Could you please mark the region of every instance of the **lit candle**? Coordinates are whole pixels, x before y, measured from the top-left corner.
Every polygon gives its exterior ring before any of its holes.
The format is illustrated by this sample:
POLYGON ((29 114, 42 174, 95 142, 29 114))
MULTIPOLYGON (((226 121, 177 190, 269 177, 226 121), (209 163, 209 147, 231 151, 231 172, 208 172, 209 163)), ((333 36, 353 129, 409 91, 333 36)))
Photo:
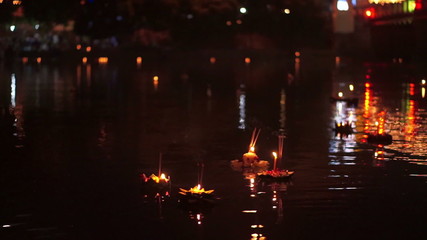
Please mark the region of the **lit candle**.
POLYGON ((248 153, 243 154, 243 163, 245 166, 249 166, 254 163, 258 161, 259 159, 256 153, 255 152, 255 148, 253 147, 251 147, 248 153))

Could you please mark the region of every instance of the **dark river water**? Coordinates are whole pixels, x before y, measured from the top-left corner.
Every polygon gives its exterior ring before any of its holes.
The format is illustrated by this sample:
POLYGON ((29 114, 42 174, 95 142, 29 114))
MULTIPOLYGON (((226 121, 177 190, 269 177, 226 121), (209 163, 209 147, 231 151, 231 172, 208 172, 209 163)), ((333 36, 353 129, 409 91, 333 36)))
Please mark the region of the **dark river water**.
POLYGON ((175 239, 231 239, 235 240, 278 239, 424 239, 427 232, 427 114, 423 73, 419 67, 397 62, 381 63, 360 63, 317 56, 302 56, 296 59, 283 56, 236 55, 182 55, 159 58, 144 58, 140 65, 130 58, 106 63, 71 61, 67 63, 30 61, 0 68, 0 137, 0 239, 137 239, 152 240, 175 239), (254 179, 230 166, 231 160, 238 159, 247 151, 253 128, 261 129, 255 151, 261 159, 273 162, 271 152, 277 149, 277 135, 279 131, 286 133, 282 160, 279 166, 296 171, 290 182, 266 182, 254 179), (200 178, 206 190, 213 190, 217 199, 212 206, 191 211, 178 204, 179 188, 189 189, 197 185, 200 178), (140 174, 158 173, 160 154, 162 171, 171 177, 171 188, 162 199, 141 192, 140 174), (381 124, 393 138, 393 143, 381 148, 366 143, 366 134, 375 132, 381 124), (333 132, 335 122, 351 121, 355 133, 348 136, 338 136, 333 132), (354 101, 339 101, 341 91, 343 99, 354 101), (384 121, 379 120, 382 111, 384 121))

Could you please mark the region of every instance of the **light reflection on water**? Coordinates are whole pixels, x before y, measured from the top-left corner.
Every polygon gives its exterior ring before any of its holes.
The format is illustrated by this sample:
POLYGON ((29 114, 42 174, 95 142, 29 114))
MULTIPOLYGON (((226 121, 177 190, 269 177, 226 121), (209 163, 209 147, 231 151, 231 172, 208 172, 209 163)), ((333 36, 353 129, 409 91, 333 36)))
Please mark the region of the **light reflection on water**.
POLYGON ((376 69, 369 70, 371 86, 366 87, 365 69, 347 72, 329 65, 321 65, 305 62, 304 55, 293 62, 260 60, 255 57, 248 63, 241 59, 233 64, 222 63, 220 56, 212 63, 211 57, 191 63, 175 62, 159 63, 144 59, 144 66, 133 63, 131 67, 116 66, 111 62, 101 66, 87 62, 68 66, 30 65, 23 65, 12 73, 5 70, 1 73, 2 98, 1 103, 14 118, 13 122, 4 121, 8 114, 2 110, 2 130, 13 129, 10 135, 3 131, 1 148, 7 157, 1 179, 5 184, 8 198, 1 201, 9 206, 3 224, 12 234, 33 233, 35 237, 44 234, 53 238, 57 235, 90 239, 95 235, 110 239, 111 235, 128 237, 145 236, 149 239, 215 239, 280 239, 285 235, 290 239, 312 239, 320 235, 356 239, 372 231, 375 237, 400 235, 391 229, 389 233, 368 227, 360 229, 360 221, 387 226, 405 226, 401 234, 411 234, 414 230, 402 220, 393 223, 385 215, 392 206, 398 216, 408 217, 406 210, 409 206, 422 218, 425 209, 418 197, 425 197, 426 155, 426 120, 421 85, 405 84, 395 88, 382 84, 383 79, 376 69), (292 182, 267 184, 232 170, 229 165, 230 160, 238 158, 247 150, 247 140, 254 127, 262 128, 257 151, 261 159, 269 159, 271 151, 277 147, 276 133, 281 130, 287 133, 284 151, 285 165, 297 171, 292 182), (213 208, 205 211, 189 211, 178 208, 176 191, 179 187, 192 185, 197 173, 191 166, 200 161, 206 164, 205 183, 213 188, 220 198, 213 208), (147 199, 140 195, 137 175, 144 170, 155 170, 158 151, 164 153, 164 167, 172 177, 172 193, 167 198, 147 199), (387 112, 385 130, 393 135, 394 143, 378 150, 362 142, 364 132, 375 131, 375 115, 384 108, 387 112), (336 121, 354 122, 355 133, 344 137, 336 137, 332 129, 336 121), (330 97, 336 95, 336 89, 359 99, 358 107, 344 102, 330 103, 330 97), (19 145, 19 149, 9 148, 10 141, 19 145), (23 219, 18 215, 30 212, 30 216, 23 219), (14 224, 23 222, 27 225, 18 227, 14 224), (353 237, 353 227, 360 230, 353 237), (393 96, 398 102, 382 95, 393 96), (54 229, 48 231, 30 229, 54 229))

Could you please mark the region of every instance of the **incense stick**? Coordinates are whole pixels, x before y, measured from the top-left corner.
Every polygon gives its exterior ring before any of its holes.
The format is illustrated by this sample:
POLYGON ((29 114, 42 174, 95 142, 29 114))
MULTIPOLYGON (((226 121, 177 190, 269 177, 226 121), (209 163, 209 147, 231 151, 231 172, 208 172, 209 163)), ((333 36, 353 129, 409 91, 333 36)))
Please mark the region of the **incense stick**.
POLYGON ((160 151, 159 156, 159 163, 158 176, 160 179, 161 173, 161 168, 162 158, 162 154, 160 151))

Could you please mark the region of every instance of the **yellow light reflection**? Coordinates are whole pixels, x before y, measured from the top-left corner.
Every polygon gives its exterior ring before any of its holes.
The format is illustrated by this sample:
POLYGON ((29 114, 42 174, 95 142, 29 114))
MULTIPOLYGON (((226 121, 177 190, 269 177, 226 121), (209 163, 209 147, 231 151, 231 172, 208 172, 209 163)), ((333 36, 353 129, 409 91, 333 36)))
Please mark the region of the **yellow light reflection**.
POLYGON ((286 97, 285 90, 283 89, 281 90, 280 99, 280 118, 279 120, 280 124, 280 128, 284 130, 285 129, 286 117, 286 97))
POLYGON ((154 76, 153 79, 153 85, 155 90, 159 89, 158 88, 159 82, 159 77, 158 76, 154 76))
POLYGON ((103 64, 104 64, 108 63, 108 59, 109 61, 108 57, 99 57, 98 59, 98 63, 103 64))
POLYGON ((300 64, 301 60, 300 58, 296 58, 294 59, 295 63, 294 70, 295 70, 295 74, 294 74, 296 79, 299 79, 300 75, 300 64))
POLYGON ((426 90, 424 86, 423 88, 422 86, 421 91, 422 98, 426 98, 425 97, 426 90))
POLYGON ((405 1, 406 0, 369 0, 369 3, 372 4, 378 4, 382 5, 387 4, 392 4, 401 3, 405 1))
POLYGON ((378 134, 384 134, 384 130, 385 116, 385 112, 383 111, 379 113, 379 119, 377 123, 375 124, 378 125, 378 134))
POLYGON ((89 64, 87 65, 86 66, 86 79, 87 83, 86 81, 88 87, 92 86, 91 85, 91 71, 92 73, 91 69, 91 65, 89 64))
POLYGON ((405 136, 408 141, 412 139, 412 136, 416 127, 415 120, 415 101, 413 100, 409 100, 409 106, 407 114, 407 121, 405 129, 405 132, 408 134, 405 136))
POLYGON ((143 63, 142 62, 142 57, 137 57, 136 59, 136 63, 139 64, 143 63))
POLYGON ((242 213, 257 213, 257 210, 243 210, 242 213))
POLYGON ((350 84, 349 86, 349 90, 352 91, 354 91, 354 85, 350 84))

